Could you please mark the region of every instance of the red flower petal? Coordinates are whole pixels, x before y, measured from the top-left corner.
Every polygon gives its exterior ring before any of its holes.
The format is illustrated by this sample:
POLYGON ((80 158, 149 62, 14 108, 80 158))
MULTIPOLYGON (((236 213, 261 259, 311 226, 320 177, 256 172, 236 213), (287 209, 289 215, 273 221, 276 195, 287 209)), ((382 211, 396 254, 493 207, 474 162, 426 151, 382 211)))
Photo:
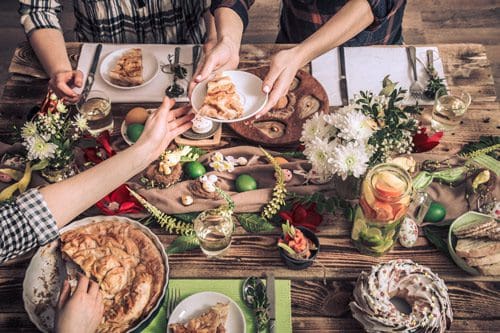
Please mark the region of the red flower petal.
POLYGON ((293 220, 292 213, 288 211, 282 211, 277 214, 283 219, 283 220, 293 222, 293 220))
POLYGON ((300 205, 298 205, 294 208, 293 213, 293 220, 296 222, 300 223, 304 221, 305 221, 306 217, 307 217, 308 213, 304 206, 300 205))
POLYGON ((442 132, 437 132, 433 134, 430 138, 427 133, 427 128, 423 127, 420 129, 420 133, 415 134, 413 138, 414 150, 417 153, 429 151, 438 145, 444 133, 442 132))

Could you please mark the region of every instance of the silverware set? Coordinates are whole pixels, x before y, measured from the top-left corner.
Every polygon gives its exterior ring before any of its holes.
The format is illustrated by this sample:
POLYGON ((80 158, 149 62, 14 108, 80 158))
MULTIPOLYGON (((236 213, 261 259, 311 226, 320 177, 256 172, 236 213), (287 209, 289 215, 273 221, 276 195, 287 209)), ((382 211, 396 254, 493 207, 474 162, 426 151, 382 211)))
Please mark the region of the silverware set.
POLYGON ((409 87, 409 91, 411 96, 418 100, 423 98, 424 88, 420 82, 418 80, 417 69, 417 65, 416 48, 413 46, 408 46, 406 49, 410 65, 412 70, 413 76, 413 81, 409 87))
POLYGON ((167 322, 174 310, 181 300, 180 294, 180 290, 176 288, 171 288, 173 289, 167 289, 167 297, 166 314, 167 322))

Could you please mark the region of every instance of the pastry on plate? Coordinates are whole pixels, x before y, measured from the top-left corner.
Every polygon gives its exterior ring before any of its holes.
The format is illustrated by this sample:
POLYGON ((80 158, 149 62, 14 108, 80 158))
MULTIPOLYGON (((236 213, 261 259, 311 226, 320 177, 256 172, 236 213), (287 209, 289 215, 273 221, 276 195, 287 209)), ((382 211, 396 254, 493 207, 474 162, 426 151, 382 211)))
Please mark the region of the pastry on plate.
POLYGON ((190 319, 187 323, 183 324, 180 323, 170 324, 169 328, 171 329, 172 333, 226 333, 225 325, 228 315, 229 308, 229 304, 217 303, 216 305, 211 307, 210 309, 199 316, 190 319))
POLYGON ((138 228, 128 223, 110 220, 86 225, 61 234, 61 250, 64 260, 74 263, 88 276, 98 282, 104 303, 104 317, 96 332, 124 332, 134 326, 154 308, 163 291, 166 278, 166 270, 160 251, 151 238, 138 228))
POLYGON ((131 86, 136 86, 140 85, 144 83, 143 74, 142 51, 140 48, 134 48, 124 52, 118 60, 113 69, 109 73, 110 81, 117 85, 126 87, 131 86))
POLYGON ((223 120, 228 120, 240 118, 243 114, 244 110, 240 97, 237 92, 234 84, 229 76, 225 76, 218 74, 207 83, 207 93, 202 106, 199 111, 200 115, 223 120))

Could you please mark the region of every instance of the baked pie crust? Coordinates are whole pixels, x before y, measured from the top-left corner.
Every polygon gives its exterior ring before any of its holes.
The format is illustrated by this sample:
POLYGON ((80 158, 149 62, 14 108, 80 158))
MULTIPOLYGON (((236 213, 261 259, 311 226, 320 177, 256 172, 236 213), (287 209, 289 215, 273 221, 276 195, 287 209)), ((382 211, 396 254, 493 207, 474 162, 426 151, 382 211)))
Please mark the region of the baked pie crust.
POLYGON ((87 276, 91 277, 99 283, 104 302, 104 317, 96 332, 125 332, 136 324, 152 310, 163 292, 166 276, 166 271, 162 256, 160 251, 151 238, 138 228, 126 222, 110 221, 104 221, 87 225, 67 232, 61 235, 61 250, 64 259, 76 263, 87 276))
POLYGON ((135 48, 125 51, 117 62, 114 67, 109 74, 111 82, 120 86, 135 86, 140 85, 144 83, 143 74, 142 51, 140 48, 135 48))
POLYGON ((229 308, 229 304, 217 303, 216 305, 211 307, 207 312, 205 312, 201 315, 191 319, 188 322, 184 324, 177 323, 168 325, 172 331, 172 333, 226 333, 225 324, 227 319, 229 308))
POLYGON ((219 74, 207 83, 207 93, 202 106, 199 112, 202 116, 225 120, 240 118, 242 116, 244 109, 234 84, 229 76, 224 76, 219 74))

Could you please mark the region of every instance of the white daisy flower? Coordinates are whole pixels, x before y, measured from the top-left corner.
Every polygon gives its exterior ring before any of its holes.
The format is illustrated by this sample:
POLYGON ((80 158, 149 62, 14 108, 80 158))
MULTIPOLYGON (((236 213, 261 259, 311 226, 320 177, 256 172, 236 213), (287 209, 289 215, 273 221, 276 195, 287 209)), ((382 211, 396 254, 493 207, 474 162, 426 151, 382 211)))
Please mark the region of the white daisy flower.
POLYGON ((86 118, 80 114, 77 114, 74 119, 76 127, 81 131, 83 132, 89 129, 88 123, 86 118))
POLYGON ((344 115, 340 115, 334 119, 335 125, 340 131, 338 134, 339 137, 346 140, 352 140, 363 143, 368 141, 373 133, 373 129, 371 127, 370 119, 366 116, 360 111, 350 111, 344 115))
POLYGON ((25 123, 21 131, 21 135, 23 139, 27 140, 28 138, 36 136, 38 134, 38 130, 36 125, 34 122, 30 121, 29 121, 25 123))
POLYGON ((53 158, 55 154, 57 149, 57 145, 53 143, 46 142, 41 136, 36 136, 27 140, 28 146, 28 160, 40 159, 40 160, 53 158))
POLYGON ((331 130, 324 118, 324 117, 319 115, 319 113, 315 113, 314 116, 307 120, 304 125, 301 135, 301 141, 307 144, 313 140, 318 137, 322 138, 329 137, 331 130))
POLYGON ((325 180, 332 177, 331 168, 328 162, 332 155, 333 148, 336 144, 335 142, 331 142, 327 139, 316 138, 311 141, 311 144, 306 146, 304 153, 308 158, 312 165, 312 169, 313 169, 315 173, 320 179, 325 180))
POLYGON ((357 178, 363 175, 367 169, 370 156, 364 145, 357 145, 350 141, 346 146, 339 145, 333 148, 333 156, 327 161, 332 165, 335 172, 344 180, 350 175, 352 175, 357 178))
POLYGON ((59 100, 56 105, 56 110, 61 113, 66 113, 68 110, 66 106, 62 101, 63 100, 59 100))

